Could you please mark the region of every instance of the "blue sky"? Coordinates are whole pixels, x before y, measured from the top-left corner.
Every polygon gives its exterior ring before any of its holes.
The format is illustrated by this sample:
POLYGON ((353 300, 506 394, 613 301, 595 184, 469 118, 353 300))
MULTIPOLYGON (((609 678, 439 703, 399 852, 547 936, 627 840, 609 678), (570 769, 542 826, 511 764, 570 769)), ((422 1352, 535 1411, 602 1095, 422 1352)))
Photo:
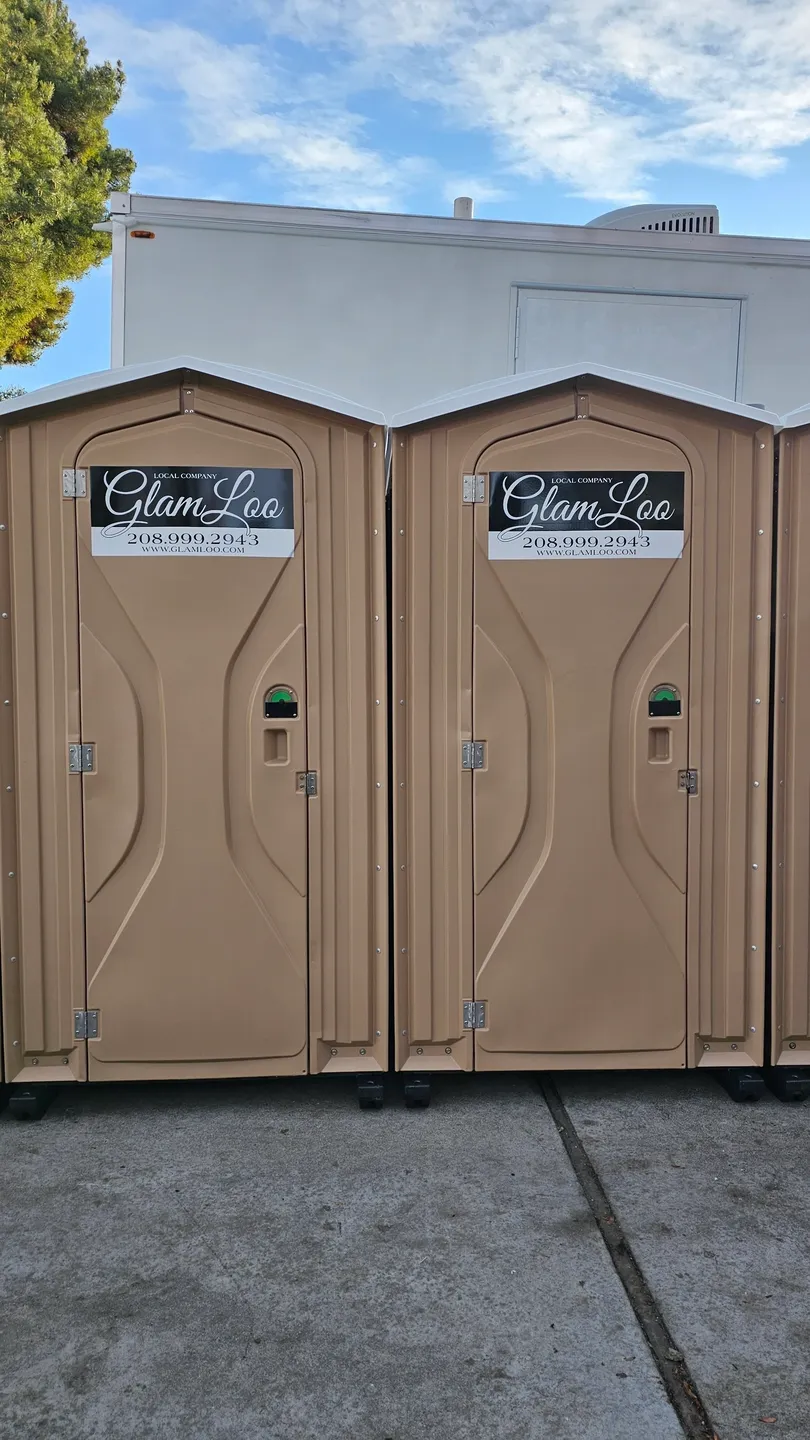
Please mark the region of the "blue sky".
MULTIPOLYGON (((577 224, 614 206, 645 200, 717 203, 725 232, 810 236, 810 3, 806 0, 581 0, 224 0, 128 0, 106 5, 77 0, 70 9, 94 59, 121 59, 129 79, 124 99, 109 124, 113 140, 132 149, 139 165, 132 187, 144 193, 441 214, 449 213, 454 194, 472 194, 478 216, 577 224)), ((35 366, 0 368, 0 383, 32 388, 109 364, 109 262, 79 283, 66 335, 35 366)))

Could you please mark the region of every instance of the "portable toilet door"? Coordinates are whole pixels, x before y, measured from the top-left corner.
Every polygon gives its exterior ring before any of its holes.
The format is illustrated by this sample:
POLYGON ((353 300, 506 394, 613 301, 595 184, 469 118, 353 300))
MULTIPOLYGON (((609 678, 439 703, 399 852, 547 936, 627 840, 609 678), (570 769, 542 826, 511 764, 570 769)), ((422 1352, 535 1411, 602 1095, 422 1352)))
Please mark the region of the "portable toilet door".
POLYGON ((396 1038, 398 1065, 405 1070, 759 1065, 763 1046, 771 514, 773 431, 762 412, 644 378, 590 370, 521 378, 451 396, 395 420, 393 456, 396 1038))
POLYGON ((7 1076, 13 1082, 202 1077, 387 1069, 387 842, 385 670, 384 433, 373 416, 334 397, 268 377, 189 360, 111 372, 24 397, 3 407, 3 501, 7 516, 2 563, 12 702, 3 712, 3 987, 7 1076))

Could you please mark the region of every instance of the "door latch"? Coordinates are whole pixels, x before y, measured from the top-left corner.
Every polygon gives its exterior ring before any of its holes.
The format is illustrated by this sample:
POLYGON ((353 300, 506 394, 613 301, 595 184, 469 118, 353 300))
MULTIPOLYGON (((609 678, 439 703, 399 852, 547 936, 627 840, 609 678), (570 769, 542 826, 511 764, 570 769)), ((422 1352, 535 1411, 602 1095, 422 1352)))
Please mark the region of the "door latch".
POLYGON ((313 771, 306 772, 297 772, 296 777, 296 787, 298 792, 303 794, 308 797, 317 795, 318 791, 317 780, 317 772, 313 771))
POLYGON ((678 788, 690 795, 698 795, 698 771, 695 769, 678 770, 678 788))

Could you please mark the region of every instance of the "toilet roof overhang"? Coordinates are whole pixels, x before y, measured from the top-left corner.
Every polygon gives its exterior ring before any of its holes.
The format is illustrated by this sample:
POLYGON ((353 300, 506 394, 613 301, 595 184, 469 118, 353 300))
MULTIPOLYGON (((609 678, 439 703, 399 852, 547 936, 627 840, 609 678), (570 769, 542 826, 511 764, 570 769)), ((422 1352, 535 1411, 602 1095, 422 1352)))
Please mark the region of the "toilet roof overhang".
POLYGON ((786 430, 810 426, 810 403, 789 412, 782 416, 779 422, 779 429, 786 430))
POLYGON ((296 401, 365 423, 385 426, 385 417, 382 413, 325 390, 267 372, 195 357, 182 355, 138 364, 118 367, 81 376, 38 389, 0 402, 0 421, 26 412, 124 387, 134 382, 191 373, 228 382, 271 395, 296 401))
POLYGON ((504 377, 440 396, 390 417, 388 423, 392 428, 402 429, 492 403, 522 396, 563 383, 592 378, 602 379, 650 393, 751 420, 760 425, 779 425, 779 417, 773 412, 662 378, 615 368, 593 362, 581 362, 574 365, 504 377))

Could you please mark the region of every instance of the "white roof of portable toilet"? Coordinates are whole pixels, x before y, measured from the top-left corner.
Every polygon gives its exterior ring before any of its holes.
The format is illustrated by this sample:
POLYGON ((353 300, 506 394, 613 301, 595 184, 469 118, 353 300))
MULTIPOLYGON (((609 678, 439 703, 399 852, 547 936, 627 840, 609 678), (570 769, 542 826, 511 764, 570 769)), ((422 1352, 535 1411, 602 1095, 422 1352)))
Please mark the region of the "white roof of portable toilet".
POLYGON ((586 362, 575 365, 505 377, 444 394, 424 404, 388 417, 377 411, 329 391, 268 372, 191 356, 176 356, 87 374, 34 390, 0 402, 0 419, 20 412, 116 388, 135 381, 190 371, 321 408, 367 423, 402 428, 460 411, 577 379, 598 378, 772 425, 788 428, 810 422, 810 405, 779 419, 774 412, 730 400, 725 397, 649 375, 586 362))
MULTIPOLYGON (((715 394, 650 375, 617 369, 596 363, 583 362, 576 365, 509 376, 449 393, 389 418, 389 424, 394 428, 403 428, 461 411, 577 379, 598 378, 707 408, 750 419, 762 424, 778 425, 779 416, 763 408, 747 405, 715 394)), ((806 418, 810 420, 810 407, 806 418)))
POLYGON ((385 418, 382 413, 322 389, 266 372, 189 356, 176 356, 92 373, 38 389, 0 402, 0 419, 27 410, 123 386, 138 380, 184 372, 192 372, 325 409, 346 417, 372 424, 385 425, 385 418))
POLYGON ((810 403, 787 413, 780 418, 779 425, 779 429, 791 429, 810 425, 810 403))

